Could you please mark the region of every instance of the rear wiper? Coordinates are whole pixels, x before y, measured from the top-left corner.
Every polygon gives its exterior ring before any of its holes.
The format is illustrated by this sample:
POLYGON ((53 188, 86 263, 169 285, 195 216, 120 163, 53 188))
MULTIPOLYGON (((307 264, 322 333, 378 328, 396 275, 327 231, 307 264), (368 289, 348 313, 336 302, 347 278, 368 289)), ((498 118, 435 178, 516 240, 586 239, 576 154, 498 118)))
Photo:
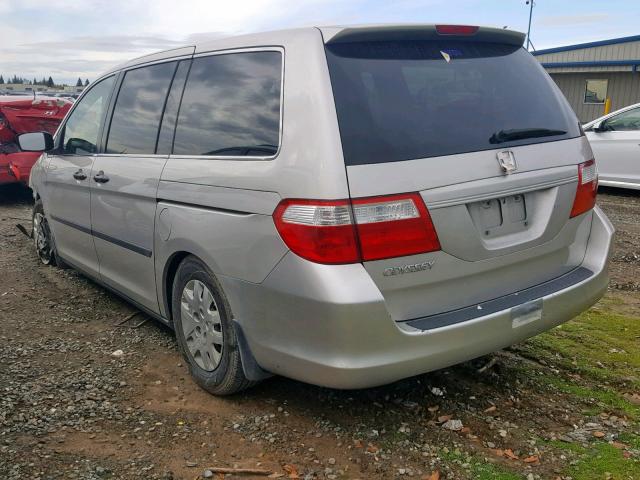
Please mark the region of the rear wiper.
POLYGON ((495 144, 503 143, 507 141, 542 137, 563 135, 567 133, 567 131, 542 128, 528 128, 524 129, 518 129, 500 130, 492 134, 489 140, 490 143, 495 144))

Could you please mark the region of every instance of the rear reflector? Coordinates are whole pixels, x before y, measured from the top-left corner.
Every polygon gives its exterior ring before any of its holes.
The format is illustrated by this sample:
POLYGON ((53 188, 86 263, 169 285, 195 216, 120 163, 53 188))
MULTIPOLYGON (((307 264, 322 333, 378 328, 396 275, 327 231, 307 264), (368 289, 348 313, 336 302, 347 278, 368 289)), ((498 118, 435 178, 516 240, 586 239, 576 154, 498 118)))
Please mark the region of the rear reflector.
POLYGON ((479 26, 459 25, 436 25, 436 32, 441 35, 473 35, 477 33, 479 29, 479 26))
POLYGON ((276 209, 273 216, 276 227, 287 246, 296 254, 306 259, 319 263, 330 264, 345 264, 418 254, 440 249, 440 244, 428 211, 419 193, 406 194, 348 200, 329 201, 315 200, 283 200, 276 209))
POLYGON ((593 159, 578 165, 578 184, 575 197, 570 216, 572 218, 590 210, 595 207, 598 184, 598 176, 595 162, 593 159))

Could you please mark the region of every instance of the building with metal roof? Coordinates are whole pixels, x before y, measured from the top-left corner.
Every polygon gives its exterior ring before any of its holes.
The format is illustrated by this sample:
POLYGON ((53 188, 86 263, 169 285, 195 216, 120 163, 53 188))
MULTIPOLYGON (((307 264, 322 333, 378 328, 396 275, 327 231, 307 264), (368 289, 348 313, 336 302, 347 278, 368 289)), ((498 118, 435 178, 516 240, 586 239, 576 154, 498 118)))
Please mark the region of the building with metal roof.
POLYGON ((532 53, 552 77, 564 94, 581 121, 587 122, 607 113, 606 109, 613 111, 632 104, 640 102, 640 35, 539 50, 532 53))

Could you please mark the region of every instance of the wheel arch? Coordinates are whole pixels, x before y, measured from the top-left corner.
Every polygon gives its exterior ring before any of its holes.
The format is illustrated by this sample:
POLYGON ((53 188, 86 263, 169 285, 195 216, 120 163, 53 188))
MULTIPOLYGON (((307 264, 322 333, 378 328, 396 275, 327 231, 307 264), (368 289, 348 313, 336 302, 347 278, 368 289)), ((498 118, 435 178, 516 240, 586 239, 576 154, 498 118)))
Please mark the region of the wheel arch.
POLYGON ((183 260, 189 256, 199 257, 188 251, 182 250, 173 253, 167 260, 163 269, 162 284, 162 290, 163 296, 162 301, 166 314, 171 326, 173 327, 172 300, 172 292, 173 284, 178 267, 183 260))

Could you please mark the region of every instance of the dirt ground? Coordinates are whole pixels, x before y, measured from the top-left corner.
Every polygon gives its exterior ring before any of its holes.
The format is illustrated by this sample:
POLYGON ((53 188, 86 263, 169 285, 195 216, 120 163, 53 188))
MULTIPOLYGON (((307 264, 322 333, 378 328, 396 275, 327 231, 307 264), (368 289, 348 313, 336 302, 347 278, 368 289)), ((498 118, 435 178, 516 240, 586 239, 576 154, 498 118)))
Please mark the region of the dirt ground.
MULTIPOLYGON (((588 312, 549 333, 484 358, 379 388, 357 391, 332 391, 277 377, 237 396, 219 399, 200 390, 190 378, 170 330, 151 320, 136 328, 115 325, 136 310, 75 272, 41 266, 27 237, 18 231, 16 224, 30 225, 31 199, 26 188, 0 186, 0 479, 172 479, 223 478, 213 467, 264 469, 271 478, 384 479, 390 478, 443 479, 640 479, 640 192, 603 190, 598 201, 617 228, 611 271, 611 286, 605 298, 588 312)), ((270 478, 265 475, 230 475, 225 478, 270 478)))

